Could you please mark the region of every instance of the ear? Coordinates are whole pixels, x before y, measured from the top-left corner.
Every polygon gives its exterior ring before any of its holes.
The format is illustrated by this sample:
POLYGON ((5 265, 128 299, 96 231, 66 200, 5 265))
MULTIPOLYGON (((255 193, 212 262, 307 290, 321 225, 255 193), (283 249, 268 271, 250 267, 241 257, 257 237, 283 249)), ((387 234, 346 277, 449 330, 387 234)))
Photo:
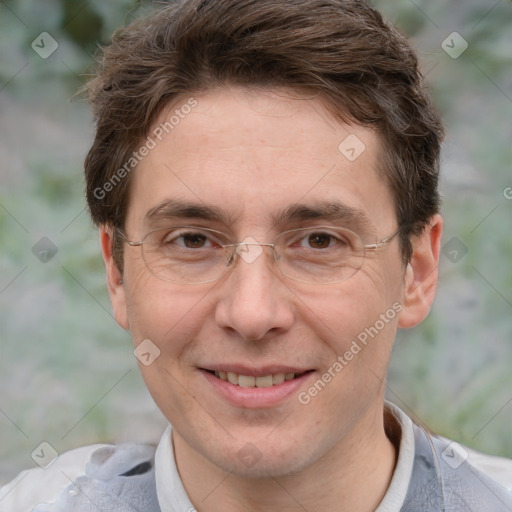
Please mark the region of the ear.
POLYGON ((411 259, 406 268, 403 301, 403 309, 400 314, 398 322, 398 328, 408 328, 416 326, 423 321, 429 312, 432 305, 437 287, 439 258, 443 221, 441 215, 434 215, 421 235, 413 239, 413 253, 411 259))
POLYGON ((106 269, 107 285, 115 319, 120 326, 125 330, 129 330, 129 325, 127 312, 125 291, 121 273, 116 264, 113 257, 113 233, 110 227, 102 226, 99 231, 102 254, 106 269))

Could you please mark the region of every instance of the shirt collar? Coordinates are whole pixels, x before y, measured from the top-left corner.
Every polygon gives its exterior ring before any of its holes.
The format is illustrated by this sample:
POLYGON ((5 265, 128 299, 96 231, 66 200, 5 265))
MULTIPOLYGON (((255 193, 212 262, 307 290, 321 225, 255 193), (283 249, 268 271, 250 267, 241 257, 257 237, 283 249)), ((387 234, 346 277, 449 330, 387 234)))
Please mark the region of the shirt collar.
POLYGON ((385 409, 396 422, 397 428, 391 428, 390 431, 395 431, 398 439, 391 439, 398 448, 398 453, 396 466, 388 489, 383 499, 375 512, 394 512, 401 510, 406 498, 414 464, 415 450, 415 443, 413 425, 412 421, 403 411, 393 404, 389 402, 385 402, 385 409))
POLYGON ((172 427, 170 424, 164 432, 157 448, 155 456, 155 472, 157 495, 161 511, 170 512, 193 512, 195 510, 185 490, 177 469, 172 441, 172 427))
MULTIPOLYGON (((394 428, 387 430, 395 432, 396 439, 391 440, 399 446, 396 466, 388 489, 376 512, 395 512, 401 508, 405 500, 412 473, 415 451, 415 445, 412 421, 404 412, 389 402, 385 402, 385 408, 395 422, 394 428)), ((181 481, 175 459, 172 441, 172 428, 170 424, 164 432, 159 443, 155 457, 155 468, 157 495, 161 511, 168 512, 191 512, 196 511, 190 500, 181 481)))

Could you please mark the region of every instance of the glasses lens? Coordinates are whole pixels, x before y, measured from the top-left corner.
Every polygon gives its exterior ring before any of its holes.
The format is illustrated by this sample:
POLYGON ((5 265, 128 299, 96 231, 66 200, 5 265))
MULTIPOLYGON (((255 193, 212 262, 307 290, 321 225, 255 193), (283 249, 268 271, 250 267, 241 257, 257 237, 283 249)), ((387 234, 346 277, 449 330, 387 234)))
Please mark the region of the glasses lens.
POLYGON ((227 250, 223 246, 228 244, 226 236, 219 232, 203 228, 182 226, 159 229, 151 232, 145 237, 142 245, 143 258, 151 273, 162 280, 179 283, 203 283, 216 280, 228 269, 226 263, 228 259, 227 250))
POLYGON ((278 264, 282 272, 287 276, 300 281, 315 283, 332 283, 346 280, 353 276, 362 265, 364 260, 364 247, 359 235, 347 229, 327 226, 319 226, 311 228, 303 228, 282 233, 276 241, 276 251, 278 255, 278 264))
MULTIPOLYGON (((191 226, 178 226, 159 229, 151 232, 144 238, 142 246, 142 256, 150 272, 158 278, 169 282, 198 284, 217 280, 228 271, 235 255, 237 244, 233 244, 226 235, 215 230, 191 226)), ((328 226, 318 226, 310 228, 303 228, 287 231, 278 236, 275 243, 276 262, 283 274, 295 280, 312 283, 333 283, 346 280, 353 276, 362 265, 364 260, 364 245, 357 234, 347 229, 328 226)))

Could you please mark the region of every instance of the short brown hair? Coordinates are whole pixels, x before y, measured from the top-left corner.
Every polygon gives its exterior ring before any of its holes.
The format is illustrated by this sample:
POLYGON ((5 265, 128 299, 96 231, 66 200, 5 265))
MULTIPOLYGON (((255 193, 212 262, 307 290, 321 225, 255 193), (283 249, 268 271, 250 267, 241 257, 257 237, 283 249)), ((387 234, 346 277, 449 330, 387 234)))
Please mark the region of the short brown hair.
MULTIPOLYGON (((94 223, 122 230, 128 205, 130 174, 123 172, 123 180, 112 181, 148 134, 158 115, 177 96, 228 85, 270 88, 274 87, 305 88, 319 95, 338 119, 375 129, 380 137, 382 148, 382 174, 393 195, 404 261, 409 261, 412 253, 411 236, 419 234, 439 208, 438 180, 440 146, 443 134, 442 122, 426 91, 415 53, 405 37, 384 21, 379 13, 362 0, 178 0, 170 3, 149 17, 138 20, 116 32, 110 45, 103 50, 96 75, 89 83, 88 88, 96 122, 96 136, 85 161, 85 170, 88 206, 94 223)), ((118 242, 116 263, 122 268, 122 249, 118 242)))

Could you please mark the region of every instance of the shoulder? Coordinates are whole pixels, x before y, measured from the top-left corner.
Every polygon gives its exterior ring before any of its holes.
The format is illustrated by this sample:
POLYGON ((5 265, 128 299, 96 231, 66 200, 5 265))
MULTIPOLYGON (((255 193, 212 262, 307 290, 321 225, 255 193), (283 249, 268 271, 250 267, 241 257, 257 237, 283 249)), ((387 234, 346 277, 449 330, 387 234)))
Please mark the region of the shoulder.
POLYGON ((50 504, 58 502, 60 495, 76 481, 93 480, 98 483, 110 481, 116 477, 127 477, 145 473, 152 467, 155 447, 150 445, 130 443, 125 443, 118 445, 107 445, 99 444, 82 447, 61 454, 46 468, 35 468, 21 472, 14 480, 0 488, 0 511, 5 512, 32 512, 39 504, 50 504))
POLYGON ((507 489, 512 492, 512 460, 506 458, 484 454, 464 446, 464 448, 468 454, 468 462, 472 464, 477 469, 507 489))
POLYGON ((475 470, 506 489, 512 492, 512 460, 502 457, 489 455, 485 454, 441 436, 431 436, 439 456, 444 466, 455 470, 459 468, 469 467, 475 470))
MULTIPOLYGON (((488 455, 459 444, 442 436, 427 433, 425 429, 416 424, 398 407, 390 402, 386 402, 385 407, 386 414, 391 415, 400 425, 401 433, 396 435, 401 436, 402 441, 409 435, 414 437, 415 452, 422 451, 430 452, 428 439, 436 452, 440 465, 449 469, 456 469, 462 466, 467 466, 477 471, 506 489, 512 493, 512 459, 488 455)), ((392 423, 386 415, 388 428, 392 428, 392 423)))
POLYGON ((495 456, 486 455, 431 432, 410 420, 401 410, 391 404, 387 404, 387 408, 400 422, 402 440, 400 446, 400 452, 405 438, 413 436, 411 458, 412 470, 408 479, 407 493, 403 502, 408 505, 401 510, 429 511, 438 510, 491 511, 495 512, 503 510, 512 510, 512 460, 495 456))
POLYGON ((464 505, 464 510, 476 510, 480 511, 489 510, 502 510, 505 504, 512 511, 512 460, 484 454, 445 438, 438 436, 429 436, 437 456, 436 464, 441 486, 444 503, 455 504, 461 509, 460 505, 464 505))
POLYGON ((36 468, 23 471, 9 483, 0 488, 0 509, 8 512, 15 511, 19 512, 30 511, 40 502, 51 501, 59 491, 80 475, 85 474, 86 465, 95 451, 108 446, 96 444, 75 449, 59 455, 55 461, 45 469, 41 468, 36 468))

